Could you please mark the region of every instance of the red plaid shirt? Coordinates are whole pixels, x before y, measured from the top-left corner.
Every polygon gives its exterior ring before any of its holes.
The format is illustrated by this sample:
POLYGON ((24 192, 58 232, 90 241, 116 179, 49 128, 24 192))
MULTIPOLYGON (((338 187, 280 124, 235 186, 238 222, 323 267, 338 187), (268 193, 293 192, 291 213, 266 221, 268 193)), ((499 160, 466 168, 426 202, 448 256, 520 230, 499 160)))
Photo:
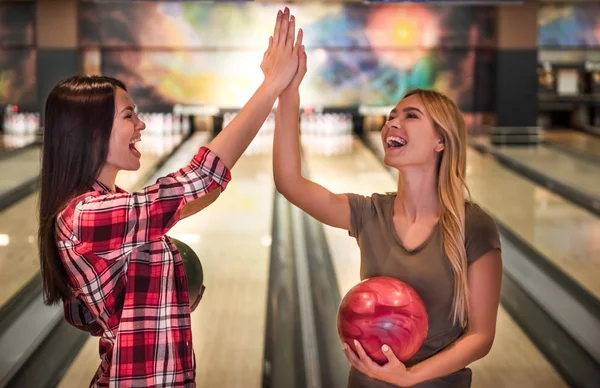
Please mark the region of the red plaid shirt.
POLYGON ((95 183, 90 191, 72 200, 56 219, 57 246, 75 296, 74 300, 64 304, 65 319, 72 325, 100 337, 100 366, 91 383, 93 387, 133 386, 138 387, 195 387, 195 359, 193 351, 189 299, 186 276, 181 258, 172 242, 165 234, 178 222, 182 206, 218 188, 224 190, 231 177, 229 171, 216 155, 203 146, 188 166, 157 180, 155 184, 134 193, 128 193, 118 187, 115 193, 99 182, 95 183))

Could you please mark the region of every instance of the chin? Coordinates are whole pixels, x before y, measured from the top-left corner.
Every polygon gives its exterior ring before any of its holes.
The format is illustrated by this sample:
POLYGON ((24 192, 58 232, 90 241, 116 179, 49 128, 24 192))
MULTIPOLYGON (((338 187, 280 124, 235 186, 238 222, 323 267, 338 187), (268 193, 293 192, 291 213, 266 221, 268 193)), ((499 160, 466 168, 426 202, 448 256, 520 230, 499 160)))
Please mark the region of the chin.
POLYGON ((417 165, 417 164, 410 160, 407 160, 407 158, 403 158, 398 156, 394 157, 390 157, 389 155, 385 155, 383 162, 386 166, 393 168, 400 171, 405 168, 411 167, 417 165))
POLYGON ((121 170, 128 171, 136 171, 140 169, 141 165, 141 163, 136 163, 138 164, 131 165, 124 168, 121 170))
POLYGON ((401 167, 397 160, 395 160, 386 155, 383 159, 383 163, 387 166, 398 169, 401 167))

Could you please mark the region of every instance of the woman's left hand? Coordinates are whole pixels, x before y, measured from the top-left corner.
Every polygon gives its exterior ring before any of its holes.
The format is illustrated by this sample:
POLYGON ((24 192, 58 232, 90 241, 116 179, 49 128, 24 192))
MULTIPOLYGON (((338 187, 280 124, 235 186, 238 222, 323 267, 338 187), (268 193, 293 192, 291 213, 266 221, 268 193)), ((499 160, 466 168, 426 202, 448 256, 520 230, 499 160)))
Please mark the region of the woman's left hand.
POLYGON ((389 346, 383 344, 382 350, 389 362, 381 366, 371 359, 366 353, 359 342, 355 340, 355 346, 357 350, 358 356, 353 351, 348 344, 344 344, 344 353, 352 365, 361 372, 372 378, 378 379, 402 387, 408 387, 415 384, 411 380, 411 375, 404 364, 397 358, 389 346))

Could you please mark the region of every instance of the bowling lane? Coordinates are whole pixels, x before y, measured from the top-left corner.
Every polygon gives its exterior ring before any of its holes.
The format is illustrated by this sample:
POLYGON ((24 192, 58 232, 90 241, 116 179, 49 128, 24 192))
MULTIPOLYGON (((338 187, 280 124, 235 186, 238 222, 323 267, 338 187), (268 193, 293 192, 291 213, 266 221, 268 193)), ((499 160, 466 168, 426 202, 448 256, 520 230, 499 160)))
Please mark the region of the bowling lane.
MULTIPOLYGON (((582 160, 566 153, 557 150, 543 144, 535 147, 501 146, 494 146, 495 150, 510 158, 518 163, 527 167, 533 170, 537 173, 548 177, 553 180, 567 185, 589 196, 597 198, 600 202, 600 166, 582 160)), ((478 138, 473 141, 490 147, 490 141, 486 138, 478 138)))
POLYGON ((9 134, 0 134, 0 157, 3 157, 5 153, 9 153, 11 152, 30 145, 37 141, 37 136, 34 134, 27 135, 9 134))
MULTIPOLYGON (((483 155, 469 147, 467 151, 467 182, 472 197, 478 204, 536 250, 576 281, 591 294, 600 300, 600 284, 597 280, 600 276, 600 241, 597 237, 600 233, 600 218, 505 167, 489 155, 483 155)), ((378 134, 371 134, 373 144, 380 144, 378 134)))
MULTIPOLYGON (((4 304, 39 272, 39 259, 36 244, 36 240, 38 224, 38 191, 12 206, 0 212, 0 285, 0 307, 4 304)), ((182 137, 157 137, 145 136, 139 146, 142 153, 141 168, 137 171, 123 171, 118 175, 117 184, 128 190, 132 189, 135 184, 141 177, 150 172, 159 161, 182 137)), ((34 166, 29 163, 29 169, 23 168, 23 174, 33 175, 39 173, 39 164, 34 166)), ((17 169, 21 163, 14 163, 9 169, 17 169)), ((40 160, 36 155, 32 156, 36 161, 40 160)), ((27 161, 23 161, 23 165, 27 165, 27 161)), ((29 150, 18 156, 29 152, 29 150)))
MULTIPOLYGON (((503 308, 500 308, 498 319, 496 339, 492 349, 486 358, 472 364, 473 376, 472 388, 495 387, 567 387, 564 382, 548 362, 503 308)), ((369 195, 375 192, 396 191, 396 182, 379 161, 361 142, 355 139, 352 153, 335 157, 328 157, 306 154, 305 159, 311 178, 335 192, 352 192, 369 195)), ((358 247, 346 231, 330 227, 324 226, 339 286, 340 294, 344 295, 349 289, 359 281, 360 256, 358 247)))
POLYGON ((580 131, 564 129, 556 129, 554 130, 546 130, 542 135, 543 140, 560 150, 564 150, 573 154, 578 154, 583 155, 600 163, 600 138, 580 131))
POLYGON ((600 239, 600 218, 574 204, 502 166, 493 158, 468 149, 468 159, 467 180, 473 199, 521 238, 552 262, 594 296, 600 299, 600 284, 598 280, 600 273, 600 239))
MULTIPOLYGON (((232 171, 232 182, 217 201, 197 215, 181 221, 168 234, 187 242, 198 254, 203 264, 206 288, 203 299, 192 316, 193 341, 197 364, 197 387, 257 388, 261 387, 266 309, 266 299, 268 288, 268 270, 270 254, 272 201, 274 191, 270 156, 244 155, 232 171)), ((87 386, 99 364, 98 338, 90 338, 61 381, 59 388, 87 386)), ((189 151, 175 163, 159 172, 168 172, 187 163, 193 151, 189 151)))
POLYGON ((15 154, 0 158, 0 197, 17 187, 37 177, 40 170, 40 165, 41 147, 31 147, 15 154))

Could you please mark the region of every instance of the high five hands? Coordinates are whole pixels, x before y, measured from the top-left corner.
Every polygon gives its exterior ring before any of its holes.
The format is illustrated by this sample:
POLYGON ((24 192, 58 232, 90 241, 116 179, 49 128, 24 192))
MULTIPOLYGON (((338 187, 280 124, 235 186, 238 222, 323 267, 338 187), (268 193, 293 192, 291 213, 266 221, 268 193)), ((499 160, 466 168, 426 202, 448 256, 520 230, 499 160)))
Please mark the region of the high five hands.
POLYGON ((302 80, 306 72, 306 53, 302 44, 303 36, 303 30, 299 29, 296 40, 294 43, 295 31, 295 16, 291 15, 288 6, 283 12, 279 11, 277 17, 275 26, 273 36, 269 38, 269 44, 264 56, 260 67, 265 76, 265 81, 276 90, 278 95, 284 94, 297 93, 302 80))

